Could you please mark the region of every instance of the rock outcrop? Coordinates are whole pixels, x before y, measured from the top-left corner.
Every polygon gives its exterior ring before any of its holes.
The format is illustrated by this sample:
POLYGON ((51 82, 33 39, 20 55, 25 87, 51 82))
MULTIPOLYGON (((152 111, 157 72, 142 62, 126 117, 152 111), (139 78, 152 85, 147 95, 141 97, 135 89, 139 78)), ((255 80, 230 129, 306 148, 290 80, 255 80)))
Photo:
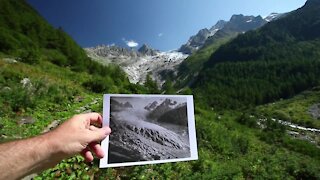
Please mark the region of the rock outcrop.
MULTIPOLYGON (((153 108, 153 111, 150 107, 149 109, 151 110, 148 116, 148 118, 155 119, 157 119, 165 113, 173 109, 174 108, 173 106, 177 105, 177 102, 167 98, 167 99, 164 100, 161 104, 156 107, 153 108)), ((148 109, 148 107, 146 108, 145 106, 145 109, 148 109)), ((154 104, 155 104, 155 102, 151 103, 154 104)))
POLYGON ((141 48, 139 48, 138 52, 139 52, 144 55, 149 56, 153 56, 157 55, 160 51, 156 50, 145 44, 143 44, 141 48))
POLYGON ((187 127, 188 126, 187 111, 187 104, 184 104, 171 110, 165 113, 158 118, 158 122, 163 122, 168 123, 185 126, 187 127))

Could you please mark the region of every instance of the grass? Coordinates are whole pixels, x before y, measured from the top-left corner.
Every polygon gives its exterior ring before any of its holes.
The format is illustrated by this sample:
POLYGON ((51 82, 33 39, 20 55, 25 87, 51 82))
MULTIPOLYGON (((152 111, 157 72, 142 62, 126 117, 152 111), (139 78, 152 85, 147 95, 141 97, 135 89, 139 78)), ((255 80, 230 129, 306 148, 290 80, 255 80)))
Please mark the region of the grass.
MULTIPOLYGON (((20 81, 24 78, 29 78, 32 83, 39 81, 43 83, 43 88, 51 88, 51 94, 45 94, 40 98, 35 97, 36 105, 32 108, 23 108, 15 112, 7 113, 1 115, 1 123, 4 127, 0 131, 4 135, 11 139, 19 137, 29 137, 38 134, 49 124, 54 120, 59 120, 63 121, 75 114, 75 110, 93 101, 94 98, 98 98, 102 99, 102 95, 99 94, 89 93, 81 86, 81 82, 83 82, 90 77, 87 74, 75 73, 67 69, 60 68, 47 62, 44 62, 37 66, 20 63, 9 64, 0 59, 0 65, 1 69, 0 72, 1 76, 9 76, 11 81, 17 81, 11 83, 12 87, 21 86, 20 81), (35 124, 25 124, 18 126, 17 123, 17 118, 22 116, 32 116, 35 120, 35 124), (75 102, 73 99, 78 96, 83 98, 83 102, 75 102), (66 91, 70 91, 72 93, 66 93, 66 91)), ((0 85, 0 89, 4 88, 8 83, 3 81, 0 85)), ((98 110, 95 106, 91 108, 98 110)), ((103 104, 100 100, 99 105, 103 104)), ((31 94, 30 96, 36 96, 31 94)))

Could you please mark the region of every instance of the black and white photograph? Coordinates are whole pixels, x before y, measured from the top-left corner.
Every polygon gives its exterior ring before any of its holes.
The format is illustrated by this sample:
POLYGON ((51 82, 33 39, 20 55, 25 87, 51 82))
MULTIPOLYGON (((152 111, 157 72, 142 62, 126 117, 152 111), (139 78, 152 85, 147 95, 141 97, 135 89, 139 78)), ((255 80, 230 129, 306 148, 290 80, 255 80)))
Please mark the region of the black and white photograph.
POLYGON ((110 126, 112 132, 109 137, 102 142, 102 148, 108 153, 104 158, 100 160, 100 167, 113 167, 138 165, 193 160, 198 159, 195 127, 194 116, 193 97, 188 95, 114 95, 108 94, 104 96, 104 126, 110 126))

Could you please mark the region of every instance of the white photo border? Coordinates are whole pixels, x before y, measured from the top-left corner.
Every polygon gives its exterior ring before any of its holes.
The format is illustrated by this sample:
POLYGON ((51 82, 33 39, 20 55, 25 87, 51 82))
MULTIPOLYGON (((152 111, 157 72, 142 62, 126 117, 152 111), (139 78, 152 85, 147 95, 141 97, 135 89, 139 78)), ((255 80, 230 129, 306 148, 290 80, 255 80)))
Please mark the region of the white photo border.
POLYGON ((186 158, 182 158, 163 160, 158 160, 135 162, 130 162, 116 163, 108 164, 109 142, 109 136, 104 140, 101 142, 101 146, 104 151, 105 153, 106 151, 104 158, 100 159, 100 163, 99 167, 102 168, 115 167, 119 167, 139 165, 154 164, 173 162, 189 161, 194 160, 198 160, 198 153, 196 135, 194 108, 193 96, 191 95, 158 95, 154 94, 150 95, 134 94, 105 94, 103 98, 103 126, 109 126, 110 124, 110 98, 113 97, 165 97, 169 98, 172 97, 187 98, 187 106, 188 128, 189 133, 190 153, 190 157, 186 158))

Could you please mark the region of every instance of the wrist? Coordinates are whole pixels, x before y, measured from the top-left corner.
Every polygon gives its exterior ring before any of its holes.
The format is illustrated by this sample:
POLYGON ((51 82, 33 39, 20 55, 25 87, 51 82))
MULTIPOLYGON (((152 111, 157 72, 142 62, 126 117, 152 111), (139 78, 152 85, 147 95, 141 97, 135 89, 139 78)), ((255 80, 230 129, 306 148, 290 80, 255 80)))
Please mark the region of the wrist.
POLYGON ((57 160, 60 161, 66 157, 66 155, 63 151, 63 145, 62 145, 60 140, 57 137, 57 136, 54 131, 52 131, 47 133, 43 135, 42 135, 45 140, 46 148, 51 157, 52 157, 57 160))

